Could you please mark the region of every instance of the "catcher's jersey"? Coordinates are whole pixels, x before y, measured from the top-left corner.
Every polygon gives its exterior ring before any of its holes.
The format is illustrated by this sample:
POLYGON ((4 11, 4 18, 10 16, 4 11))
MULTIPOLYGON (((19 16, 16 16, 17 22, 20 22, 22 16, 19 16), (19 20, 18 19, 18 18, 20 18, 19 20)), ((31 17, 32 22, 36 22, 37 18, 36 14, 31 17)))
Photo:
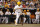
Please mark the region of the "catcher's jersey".
POLYGON ((15 12, 22 12, 21 9, 17 9, 20 8, 22 8, 22 5, 18 6, 17 4, 14 8, 15 10, 15 12))

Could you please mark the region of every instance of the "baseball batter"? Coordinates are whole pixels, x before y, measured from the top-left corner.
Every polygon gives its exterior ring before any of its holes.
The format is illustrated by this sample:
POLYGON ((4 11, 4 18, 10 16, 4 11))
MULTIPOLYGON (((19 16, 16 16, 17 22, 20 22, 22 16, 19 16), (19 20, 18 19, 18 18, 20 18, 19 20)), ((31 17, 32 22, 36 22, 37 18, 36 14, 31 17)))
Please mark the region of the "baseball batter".
POLYGON ((14 8, 16 16, 15 25, 17 25, 18 20, 22 12, 21 8, 22 8, 21 2, 19 1, 18 1, 16 6, 14 8))

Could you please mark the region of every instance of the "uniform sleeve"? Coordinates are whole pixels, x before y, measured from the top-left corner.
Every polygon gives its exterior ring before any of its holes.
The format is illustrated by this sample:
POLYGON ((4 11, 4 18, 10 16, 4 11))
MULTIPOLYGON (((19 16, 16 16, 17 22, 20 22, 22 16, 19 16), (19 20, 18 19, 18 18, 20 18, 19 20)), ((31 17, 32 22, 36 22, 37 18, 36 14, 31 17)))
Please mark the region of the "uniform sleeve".
POLYGON ((14 13, 15 12, 11 13, 14 14, 14 13))
POLYGON ((35 16, 37 13, 38 12, 35 12, 35 16))
POLYGON ((4 14, 7 15, 7 12, 4 14))
POLYGON ((17 6, 15 6, 14 9, 17 9, 17 6))

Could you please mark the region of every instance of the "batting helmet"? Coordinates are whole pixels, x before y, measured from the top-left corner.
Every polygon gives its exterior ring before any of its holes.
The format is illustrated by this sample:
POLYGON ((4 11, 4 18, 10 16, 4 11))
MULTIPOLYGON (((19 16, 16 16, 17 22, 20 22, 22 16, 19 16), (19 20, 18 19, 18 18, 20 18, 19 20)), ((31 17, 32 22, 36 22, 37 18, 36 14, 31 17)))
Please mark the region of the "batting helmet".
POLYGON ((16 3, 19 5, 22 3, 19 1, 16 3))

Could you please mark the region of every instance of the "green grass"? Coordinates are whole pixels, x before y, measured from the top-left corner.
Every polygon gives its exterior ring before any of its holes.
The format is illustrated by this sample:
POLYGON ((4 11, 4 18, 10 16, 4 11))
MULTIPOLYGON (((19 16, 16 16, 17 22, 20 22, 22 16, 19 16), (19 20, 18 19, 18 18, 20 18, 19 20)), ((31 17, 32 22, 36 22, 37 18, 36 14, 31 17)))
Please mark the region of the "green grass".
POLYGON ((40 24, 24 24, 23 26, 20 24, 19 24, 16 26, 13 24, 0 24, 0 27, 36 27, 40 27, 40 24))

